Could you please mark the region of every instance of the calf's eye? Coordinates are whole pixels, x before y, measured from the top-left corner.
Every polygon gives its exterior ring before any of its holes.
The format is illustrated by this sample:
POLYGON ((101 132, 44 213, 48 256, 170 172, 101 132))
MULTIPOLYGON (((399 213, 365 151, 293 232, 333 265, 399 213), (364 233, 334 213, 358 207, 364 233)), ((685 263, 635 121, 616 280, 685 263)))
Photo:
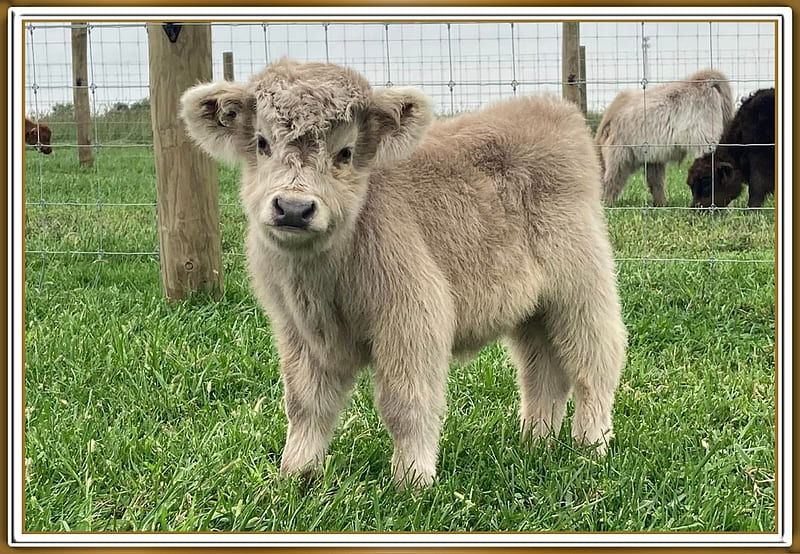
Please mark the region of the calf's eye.
POLYGON ((259 154, 270 156, 271 152, 269 145, 264 137, 258 134, 257 140, 258 150, 259 154))
POLYGON ((337 164, 346 164, 351 162, 352 156, 352 150, 350 147, 346 147, 341 149, 337 155, 336 160, 337 164))

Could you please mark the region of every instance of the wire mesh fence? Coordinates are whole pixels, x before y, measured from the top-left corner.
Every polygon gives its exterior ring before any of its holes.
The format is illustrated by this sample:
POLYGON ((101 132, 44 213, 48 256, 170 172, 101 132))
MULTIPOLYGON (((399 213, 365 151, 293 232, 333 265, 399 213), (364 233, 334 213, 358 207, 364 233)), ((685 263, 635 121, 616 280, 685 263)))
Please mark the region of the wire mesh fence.
MULTIPOLYGON (((45 256, 72 254, 103 257, 124 255, 157 256, 158 248, 149 87, 146 23, 87 23, 88 82, 77 86, 72 75, 70 23, 27 23, 25 51, 25 115, 52 128, 53 157, 27 151, 25 176, 26 254, 45 256), (94 167, 78 168, 74 89, 81 86, 89 90, 94 167)), ((223 78, 223 52, 232 52, 235 80, 243 80, 281 56, 347 65, 364 74, 374 86, 418 86, 431 98, 440 117, 454 116, 512 96, 543 93, 561 95, 563 83, 561 22, 516 22, 494 23, 260 23, 212 23, 213 78, 223 78)), ((606 108, 622 90, 643 90, 645 100, 649 88, 660 83, 675 82, 703 68, 715 68, 727 75, 737 106, 755 90, 775 86, 776 27, 772 22, 626 22, 580 23, 580 43, 584 48, 585 75, 577 80, 585 86, 587 121, 594 131, 606 108)), ((746 208, 740 200, 713 215, 699 214, 689 206, 691 194, 685 185, 663 206, 652 206, 646 191, 648 164, 642 172, 633 176, 620 203, 606 207, 610 228, 620 262, 774 263, 774 205, 755 210, 746 208), (735 252, 729 245, 746 235, 754 248, 735 252), (676 242, 674 230, 688 238, 676 242)), ((242 222, 235 187, 236 169, 222 167, 221 202, 223 221, 242 222)), ((685 179, 686 164, 670 168, 672 179, 685 179)), ((232 230, 225 252, 237 252, 240 248, 232 230)), ((716 146, 684 143, 685 148, 716 146)), ((650 147, 648 143, 616 146, 650 147)))

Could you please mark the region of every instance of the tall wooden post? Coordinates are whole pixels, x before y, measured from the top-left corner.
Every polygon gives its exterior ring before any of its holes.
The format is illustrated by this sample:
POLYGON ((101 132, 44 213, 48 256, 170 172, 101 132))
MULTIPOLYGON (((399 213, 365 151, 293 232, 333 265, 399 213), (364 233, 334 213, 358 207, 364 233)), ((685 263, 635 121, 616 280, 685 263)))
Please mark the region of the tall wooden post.
POLYGON ((586 81, 586 47, 582 44, 580 47, 579 72, 579 84, 578 86, 579 90, 580 106, 585 118, 588 113, 587 82, 586 81))
POLYGON ((562 24, 562 97, 572 101, 580 106, 580 100, 578 84, 580 71, 579 58, 580 51, 579 46, 580 41, 579 34, 579 23, 575 22, 566 22, 562 24))
POLYGON ((234 73, 233 52, 229 51, 223 53, 223 73, 225 81, 234 81, 234 73))
POLYGON ((194 291, 205 291, 220 299, 223 290, 217 164, 191 143, 178 116, 180 95, 188 88, 202 81, 210 81, 212 77, 211 29, 209 24, 169 24, 148 23, 150 98, 158 198, 158 225, 162 284, 168 299, 182 299, 194 291))
POLYGON ((73 96, 78 149, 77 147, 79 164, 83 166, 93 166, 93 158, 90 133, 90 111, 87 60, 87 23, 71 23, 72 51, 73 96))

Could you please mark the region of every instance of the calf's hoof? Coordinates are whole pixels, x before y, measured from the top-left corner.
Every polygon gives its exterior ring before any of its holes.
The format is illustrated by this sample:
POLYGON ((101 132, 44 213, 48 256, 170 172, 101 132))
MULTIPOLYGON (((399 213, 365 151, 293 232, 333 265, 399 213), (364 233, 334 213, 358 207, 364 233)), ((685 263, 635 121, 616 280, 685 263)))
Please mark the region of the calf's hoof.
POLYGON ((289 479, 297 477, 305 481, 309 481, 315 477, 321 471, 321 463, 317 461, 312 461, 301 464, 292 463, 291 461, 284 458, 281 463, 279 475, 281 479, 289 479))
POLYGON ((402 464, 393 461, 392 468, 394 481, 398 490, 413 489, 411 490, 426 488, 432 485, 435 479, 435 466, 431 467, 426 467, 402 464))
POLYGON ((609 430, 604 433, 593 436, 589 436, 584 434, 579 437, 573 437, 576 443, 591 450, 591 453, 597 456, 602 457, 607 454, 609 444, 613 436, 613 432, 609 430))
POLYGON ((424 489, 430 487, 433 483, 435 479, 435 475, 431 474, 421 474, 413 471, 400 474, 395 473, 394 477, 395 485, 398 490, 410 490, 412 491, 424 489))

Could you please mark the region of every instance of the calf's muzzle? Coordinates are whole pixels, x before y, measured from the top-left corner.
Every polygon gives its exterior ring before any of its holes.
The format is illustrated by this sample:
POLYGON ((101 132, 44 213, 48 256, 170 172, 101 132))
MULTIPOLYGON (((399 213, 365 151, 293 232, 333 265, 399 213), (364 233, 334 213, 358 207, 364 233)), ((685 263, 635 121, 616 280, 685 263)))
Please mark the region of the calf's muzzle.
POLYGON ((299 199, 281 196, 276 196, 273 200, 273 223, 275 226, 288 227, 300 229, 307 229, 312 221, 317 210, 316 203, 311 200, 299 199))

